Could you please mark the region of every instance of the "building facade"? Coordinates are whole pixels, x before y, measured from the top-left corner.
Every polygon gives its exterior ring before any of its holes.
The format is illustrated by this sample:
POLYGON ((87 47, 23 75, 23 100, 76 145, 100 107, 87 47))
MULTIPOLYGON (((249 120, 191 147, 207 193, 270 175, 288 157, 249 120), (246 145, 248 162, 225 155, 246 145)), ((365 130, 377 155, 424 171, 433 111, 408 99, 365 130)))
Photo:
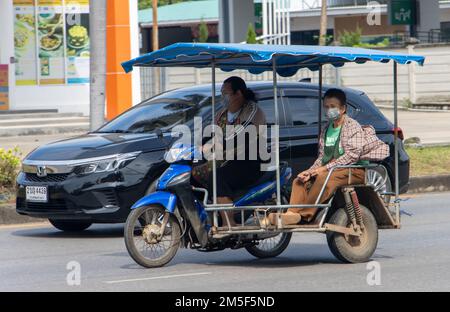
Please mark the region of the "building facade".
MULTIPOLYGON (((0 5, 0 24, 2 32, 2 40, 0 40, 0 77, 7 77, 7 79, 0 78, 0 110, 17 111, 31 110, 32 111, 49 110, 61 112, 81 112, 87 116, 89 112, 90 46, 89 7, 89 0, 1 0, 0 5)), ((135 52, 130 54, 135 56, 139 54, 138 50, 137 1, 130 1, 129 18, 131 45, 137 46, 135 52)), ((113 58, 116 51, 112 51, 106 55, 113 58)))

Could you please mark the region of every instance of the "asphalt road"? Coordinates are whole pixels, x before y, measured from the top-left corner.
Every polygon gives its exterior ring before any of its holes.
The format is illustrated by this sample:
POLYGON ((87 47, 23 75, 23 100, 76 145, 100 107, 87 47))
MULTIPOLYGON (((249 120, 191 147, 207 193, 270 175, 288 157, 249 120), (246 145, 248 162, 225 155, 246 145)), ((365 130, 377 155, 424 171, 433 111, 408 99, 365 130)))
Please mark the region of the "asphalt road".
POLYGON ((256 259, 243 250, 202 253, 191 250, 181 249, 172 262, 165 267, 156 269, 144 269, 135 264, 126 251, 123 240, 121 225, 97 225, 80 234, 66 234, 53 229, 49 225, 12 227, 0 227, 0 291, 205 291, 416 291, 450 291, 450 193, 414 195, 402 204, 403 211, 410 215, 402 215, 403 226, 401 230, 380 230, 379 245, 373 259, 380 264, 381 285, 368 286, 367 274, 373 271, 364 264, 343 264, 337 261, 329 251, 323 234, 295 234, 289 248, 278 258, 262 260, 256 259), (69 286, 67 282, 67 264, 76 260, 80 265, 81 285, 69 286))

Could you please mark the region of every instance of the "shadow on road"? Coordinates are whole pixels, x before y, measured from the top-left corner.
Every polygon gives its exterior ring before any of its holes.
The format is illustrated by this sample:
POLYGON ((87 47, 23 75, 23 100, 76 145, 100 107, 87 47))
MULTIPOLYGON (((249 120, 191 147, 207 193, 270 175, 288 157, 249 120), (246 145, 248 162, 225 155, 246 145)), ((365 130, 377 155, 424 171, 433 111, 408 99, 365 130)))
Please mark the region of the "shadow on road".
MULTIPOLYGON (((264 259, 258 259, 253 257, 244 250, 232 251, 228 250, 224 251, 210 252, 198 252, 191 250, 184 250, 175 256, 173 260, 165 266, 165 268, 181 266, 201 265, 207 267, 220 267, 265 268, 285 268, 305 266, 310 266, 324 264, 341 264, 343 263, 334 258, 328 250, 326 244, 291 244, 287 250, 279 256, 274 258, 264 259)), ((123 269, 132 270, 159 270, 157 269, 146 269, 136 264, 130 259, 130 263, 120 267, 123 269)), ((107 256, 129 256, 126 252, 124 253, 114 253, 107 256)))
POLYGON ((115 226, 108 225, 110 226, 103 226, 90 228, 86 230, 79 232, 66 232, 60 231, 51 227, 46 228, 24 229, 13 231, 11 235, 23 237, 50 238, 90 238, 114 238, 123 237, 123 226, 119 225, 115 226))

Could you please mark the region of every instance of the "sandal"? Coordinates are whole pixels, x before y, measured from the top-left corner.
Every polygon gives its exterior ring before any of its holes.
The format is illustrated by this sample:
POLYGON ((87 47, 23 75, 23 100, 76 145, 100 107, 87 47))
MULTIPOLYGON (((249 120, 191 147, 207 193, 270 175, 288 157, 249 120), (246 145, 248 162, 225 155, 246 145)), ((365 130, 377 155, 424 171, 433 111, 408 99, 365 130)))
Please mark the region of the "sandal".
MULTIPOLYGON (((281 221, 283 225, 293 225, 298 224, 301 220, 302 218, 300 214, 298 213, 288 211, 280 214, 281 221)), ((277 223, 277 214, 279 213, 270 213, 267 218, 266 222, 267 222, 272 225, 276 225, 277 223)))

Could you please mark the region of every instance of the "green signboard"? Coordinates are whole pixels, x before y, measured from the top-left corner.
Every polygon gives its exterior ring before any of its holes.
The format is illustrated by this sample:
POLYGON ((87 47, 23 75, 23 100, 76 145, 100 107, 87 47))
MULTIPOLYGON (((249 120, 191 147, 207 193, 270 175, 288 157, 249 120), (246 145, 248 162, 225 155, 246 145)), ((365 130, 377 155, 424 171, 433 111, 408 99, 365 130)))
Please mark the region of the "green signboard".
POLYGON ((255 17, 255 30, 262 30, 263 27, 262 22, 262 3, 254 3, 255 17))
POLYGON ((416 9, 416 0, 390 0, 389 11, 390 21, 391 25, 415 25, 416 9))

